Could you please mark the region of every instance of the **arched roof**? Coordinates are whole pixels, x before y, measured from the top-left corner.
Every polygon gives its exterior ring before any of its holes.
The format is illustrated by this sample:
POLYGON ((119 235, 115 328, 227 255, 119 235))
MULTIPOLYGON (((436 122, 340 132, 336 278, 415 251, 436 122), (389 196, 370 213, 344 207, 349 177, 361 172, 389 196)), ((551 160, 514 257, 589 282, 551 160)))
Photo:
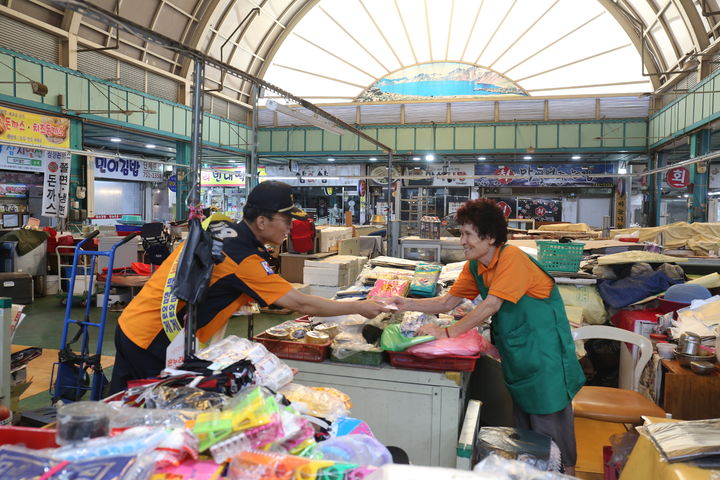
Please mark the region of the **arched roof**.
MULTIPOLYGON (((141 0, 86 0, 196 48, 317 103, 351 101, 375 82, 396 70, 433 61, 453 61, 483 67, 503 75, 531 95, 560 95, 640 92, 660 89, 685 74, 707 74, 709 54, 715 52, 720 24, 719 0, 141 0)), ((14 0, 0 9, 15 11, 78 36, 80 45, 113 46, 116 30, 49 2, 14 0)), ((119 49, 123 54, 174 75, 189 77, 191 64, 179 54, 122 33, 119 49)), ((251 86, 236 77, 226 77, 224 94, 247 103, 251 86)), ((220 79, 220 72, 209 69, 208 78, 220 79)))

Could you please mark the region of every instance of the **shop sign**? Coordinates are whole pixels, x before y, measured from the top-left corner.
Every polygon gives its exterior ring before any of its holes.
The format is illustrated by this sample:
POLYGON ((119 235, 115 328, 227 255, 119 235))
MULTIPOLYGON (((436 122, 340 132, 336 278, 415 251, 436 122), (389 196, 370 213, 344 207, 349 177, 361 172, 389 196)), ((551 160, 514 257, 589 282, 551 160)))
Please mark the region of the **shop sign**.
POLYGON ((70 153, 61 153, 61 158, 50 160, 45 163, 44 174, 42 216, 66 218, 69 198, 70 168, 70 153))
POLYGON ((70 120, 66 118, 35 114, 2 107, 0 111, 0 141, 16 142, 39 147, 47 147, 70 148, 69 132, 70 120))
POLYGON ((562 203, 560 199, 543 199, 541 198, 529 199, 517 198, 517 218, 523 218, 534 219, 538 221, 562 221, 562 214, 561 207, 562 203))
POLYGON ((688 169, 684 167, 677 167, 667 171, 666 180, 669 185, 674 188, 684 188, 688 186, 690 182, 690 173, 688 169))
POLYGON ((494 198, 496 204, 501 210, 506 219, 509 218, 516 218, 517 204, 517 198, 494 198))
POLYGON ((424 170, 417 170, 413 168, 406 169, 406 174, 411 176, 424 175, 427 179, 418 179, 408 180, 407 184, 411 186, 418 185, 423 185, 445 187, 461 187, 465 186, 469 187, 475 185, 472 177, 474 174, 474 164, 454 164, 452 165, 429 165, 425 166, 424 170))
POLYGON ((245 168, 244 164, 236 167, 219 167, 208 169, 203 169, 201 172, 201 185, 204 187, 244 187, 246 183, 245 168))
POLYGON ((363 165, 317 165, 313 166, 299 165, 297 172, 292 172, 288 166, 266 166, 266 180, 272 180, 276 179, 292 186, 344 186, 357 187, 358 183, 359 177, 364 176, 363 165))
POLYGON ((168 178, 167 183, 168 189, 172 192, 176 192, 177 188, 177 175, 173 174, 168 178))
POLYGON ((96 178, 104 178, 133 181, 154 182, 161 182, 163 179, 163 172, 162 165, 156 163, 131 159, 110 157, 94 157, 94 169, 96 178))
POLYGON ((50 161, 56 161, 62 158, 67 153, 54 151, 50 151, 31 147, 21 147, 0 145, 0 170, 6 170, 21 171, 41 173, 45 171, 45 164, 50 161))
POLYGON ((475 185, 485 187, 510 186, 613 186, 612 177, 605 177, 604 175, 613 173, 613 166, 609 164, 576 165, 568 164, 547 164, 541 165, 515 164, 503 166, 488 164, 475 164, 474 169, 474 174, 482 178, 475 178, 475 185), (558 178, 537 178, 541 176, 553 176, 551 175, 564 176, 572 175, 576 177, 558 178), (486 178, 481 176, 497 176, 498 174, 504 178, 486 178))

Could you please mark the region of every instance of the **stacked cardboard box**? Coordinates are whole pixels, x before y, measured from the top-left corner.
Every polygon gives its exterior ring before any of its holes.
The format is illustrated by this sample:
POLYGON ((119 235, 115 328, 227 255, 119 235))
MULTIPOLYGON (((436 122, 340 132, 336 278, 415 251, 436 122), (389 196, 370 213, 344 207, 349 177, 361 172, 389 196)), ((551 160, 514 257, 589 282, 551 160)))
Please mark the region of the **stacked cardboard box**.
POLYGON ((354 283, 364 265, 368 261, 367 257, 346 255, 336 255, 320 260, 306 260, 303 272, 304 283, 311 285, 319 286, 344 287, 354 283))
POLYGON ((353 236, 353 227, 326 227, 318 230, 319 240, 319 252, 338 252, 338 242, 343 239, 352 238, 353 236))

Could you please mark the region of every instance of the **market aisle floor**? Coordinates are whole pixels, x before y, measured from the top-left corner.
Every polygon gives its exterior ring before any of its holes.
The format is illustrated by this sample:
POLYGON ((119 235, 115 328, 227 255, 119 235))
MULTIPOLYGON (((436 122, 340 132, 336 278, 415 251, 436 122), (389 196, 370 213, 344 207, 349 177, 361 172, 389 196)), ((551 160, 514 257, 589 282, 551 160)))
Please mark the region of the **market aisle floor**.
MULTIPOLYGON (((54 296, 38 297, 33 303, 25 307, 24 312, 27 316, 16 332, 12 343, 16 346, 29 346, 40 347, 44 349, 42 357, 31 361, 28 366, 28 378, 33 378, 33 382, 20 400, 20 410, 24 411, 50 406, 49 386, 52 363, 57 360, 57 351, 60 347, 65 313, 65 307, 61 305, 60 299, 54 296)), ((114 362, 115 348, 113 340, 119 312, 108 311, 102 349, 103 365, 110 365, 114 362)), ((297 318, 296 314, 283 315, 267 314, 259 314, 254 316, 254 331, 258 333, 288 319, 297 318)), ((243 317, 232 317, 226 333, 243 337, 247 337, 247 319, 243 317)), ((100 322, 101 308, 91 307, 90 320, 94 322, 100 322)), ((85 308, 73 308, 73 319, 82 319, 85 313, 85 308)), ((97 329, 91 329, 91 348, 93 352, 96 345, 97 329)), ((105 369, 106 376, 110 378, 112 371, 112 367, 105 369)), ((68 335, 72 337, 78 327, 72 327, 68 335)))

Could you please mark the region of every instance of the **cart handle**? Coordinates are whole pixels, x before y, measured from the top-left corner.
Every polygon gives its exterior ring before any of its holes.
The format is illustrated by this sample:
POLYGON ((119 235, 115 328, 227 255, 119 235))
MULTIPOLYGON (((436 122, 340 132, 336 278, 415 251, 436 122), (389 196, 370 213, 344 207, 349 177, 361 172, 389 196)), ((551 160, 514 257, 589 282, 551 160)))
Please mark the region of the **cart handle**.
POLYGON ((135 238, 138 234, 139 233, 133 232, 123 238, 116 246, 117 247, 118 247, 127 243, 131 240, 135 238))
POLYGON ((94 231, 85 236, 77 245, 76 247, 77 249, 81 249, 84 244, 96 237, 100 234, 100 230, 94 230, 94 231))

